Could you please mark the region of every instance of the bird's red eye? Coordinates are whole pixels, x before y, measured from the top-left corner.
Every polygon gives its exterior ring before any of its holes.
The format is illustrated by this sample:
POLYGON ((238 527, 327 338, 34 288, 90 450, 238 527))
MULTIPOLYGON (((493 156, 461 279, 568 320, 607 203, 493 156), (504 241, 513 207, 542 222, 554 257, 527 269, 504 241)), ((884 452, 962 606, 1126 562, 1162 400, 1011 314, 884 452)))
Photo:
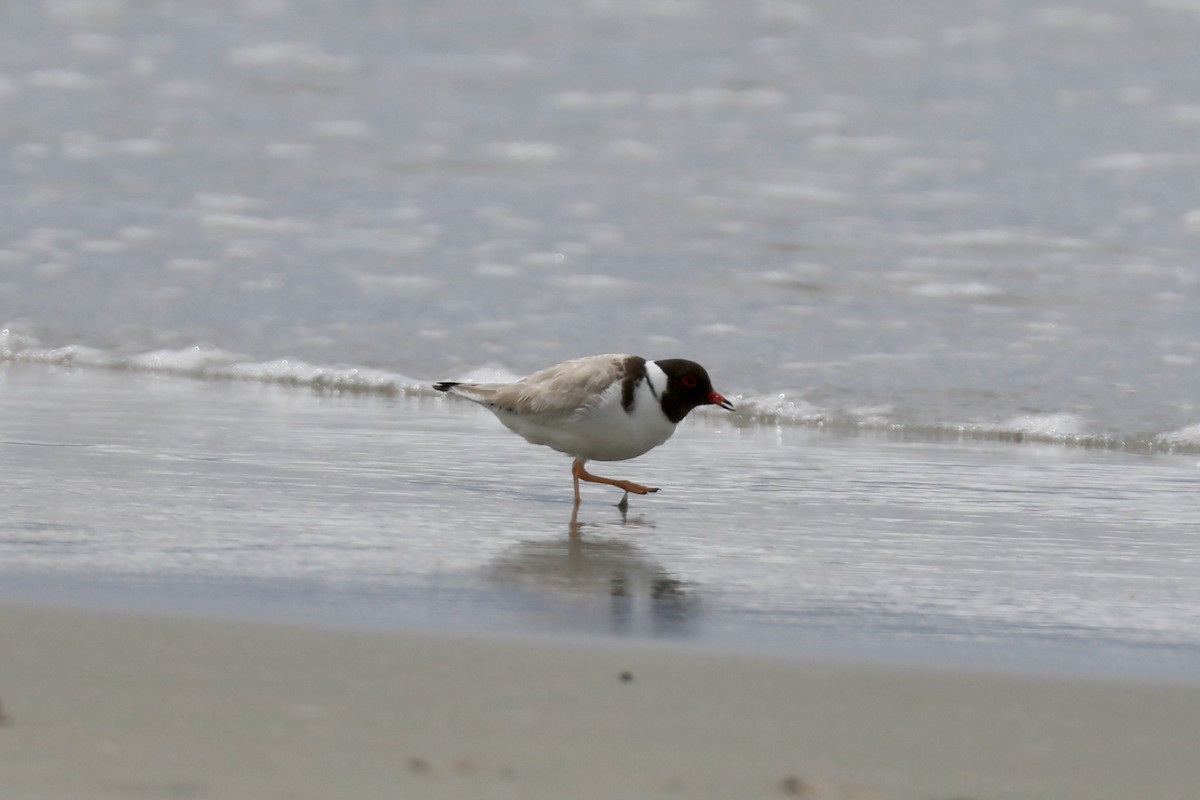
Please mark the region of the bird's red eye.
POLYGON ((682 385, 686 388, 695 388, 698 384, 698 379, 693 375, 688 375, 682 376, 681 381, 682 385))

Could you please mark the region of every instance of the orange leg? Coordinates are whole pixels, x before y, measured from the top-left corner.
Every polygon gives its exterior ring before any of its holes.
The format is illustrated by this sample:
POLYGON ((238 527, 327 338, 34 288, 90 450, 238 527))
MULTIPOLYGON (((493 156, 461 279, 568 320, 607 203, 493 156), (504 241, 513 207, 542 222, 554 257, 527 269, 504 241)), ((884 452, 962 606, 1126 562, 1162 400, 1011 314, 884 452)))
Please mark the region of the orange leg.
POLYGON ((597 476, 587 472, 581 460, 575 459, 572 465, 572 473, 574 480, 574 495, 576 504, 580 503, 579 484, 581 480, 615 486, 625 491, 641 495, 659 491, 657 487, 648 487, 628 481, 597 476))

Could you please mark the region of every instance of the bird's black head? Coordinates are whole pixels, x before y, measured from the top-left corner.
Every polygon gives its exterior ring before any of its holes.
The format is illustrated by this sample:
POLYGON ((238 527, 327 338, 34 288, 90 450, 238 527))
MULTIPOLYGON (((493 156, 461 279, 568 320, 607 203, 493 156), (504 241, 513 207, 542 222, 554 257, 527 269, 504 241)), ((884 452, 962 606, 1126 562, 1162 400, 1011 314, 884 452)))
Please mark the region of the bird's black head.
POLYGON ((708 373, 699 363, 684 359, 664 359, 654 361, 667 376, 667 385, 662 394, 661 402, 664 413, 674 423, 681 421, 692 409, 702 405, 718 405, 728 410, 733 410, 733 404, 713 389, 708 373))

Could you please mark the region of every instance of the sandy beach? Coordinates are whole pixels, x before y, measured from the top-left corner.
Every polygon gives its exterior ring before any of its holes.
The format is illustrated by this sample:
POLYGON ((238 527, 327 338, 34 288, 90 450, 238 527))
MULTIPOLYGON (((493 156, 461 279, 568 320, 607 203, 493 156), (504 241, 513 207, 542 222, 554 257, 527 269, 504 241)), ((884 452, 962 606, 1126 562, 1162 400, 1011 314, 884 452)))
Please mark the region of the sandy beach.
POLYGON ((1069 680, 753 658, 688 649, 526 639, 456 638, 138 615, 108 614, 11 605, 0 607, 0 697, 6 718, 0 732, 0 775, 8 798, 157 798, 500 797, 541 798, 773 797, 886 798, 1080 798, 1189 798, 1200 784, 1200 687, 1069 680))

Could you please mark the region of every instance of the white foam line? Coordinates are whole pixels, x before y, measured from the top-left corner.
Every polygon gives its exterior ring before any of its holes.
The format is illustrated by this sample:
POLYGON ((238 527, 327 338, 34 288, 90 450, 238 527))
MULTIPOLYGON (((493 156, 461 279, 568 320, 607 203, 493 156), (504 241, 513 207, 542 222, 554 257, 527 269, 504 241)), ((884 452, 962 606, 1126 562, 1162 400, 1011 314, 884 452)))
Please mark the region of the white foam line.
POLYGON ((116 355, 102 350, 76 345, 53 348, 38 347, 36 341, 5 329, 0 332, 0 361, 19 363, 79 367, 178 376, 204 380, 236 380, 286 386, 306 387, 326 392, 371 393, 390 395, 434 395, 433 390, 400 374, 371 368, 319 366, 289 359, 260 362, 246 361, 245 357, 215 348, 197 346, 175 350, 165 349, 127 356, 116 355))
MULTIPOLYGON (((1158 434, 1124 436, 1086 433, 1086 421, 1068 413, 1016 417, 1000 423, 947 423, 915 424, 891 422, 886 409, 830 410, 784 394, 769 396, 730 396, 736 410, 732 413, 701 408, 693 416, 698 422, 744 428, 763 427, 810 428, 839 434, 878 436, 897 441, 948 443, 988 442, 1017 444, 1026 443, 1149 454, 1200 454, 1200 424, 1158 434)), ((232 380, 310 389, 323 392, 413 397, 442 397, 429 383, 375 368, 318 366, 291 359, 256 362, 217 348, 197 346, 175 350, 167 349, 126 356, 80 345, 45 349, 33 338, 6 328, 0 330, 0 362, 80 367, 186 377, 203 380, 232 380)), ((486 366, 458 377, 483 381, 505 381, 517 378, 501 366, 486 366)))

